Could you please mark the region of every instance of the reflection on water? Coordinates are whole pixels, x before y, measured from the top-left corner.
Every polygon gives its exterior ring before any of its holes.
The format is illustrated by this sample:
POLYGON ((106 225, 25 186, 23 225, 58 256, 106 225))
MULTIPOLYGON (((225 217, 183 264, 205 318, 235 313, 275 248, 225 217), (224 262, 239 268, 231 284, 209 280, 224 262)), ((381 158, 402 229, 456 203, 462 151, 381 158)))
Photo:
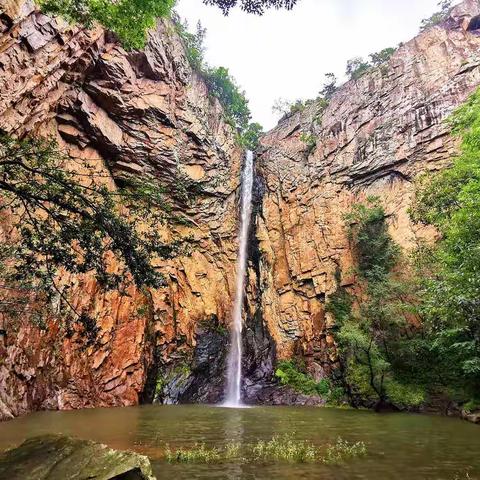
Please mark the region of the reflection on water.
POLYGON ((29 436, 45 433, 61 433, 103 442, 115 448, 134 450, 150 456, 158 480, 222 479, 235 480, 296 480, 300 479, 329 480, 365 479, 372 480, 453 480, 457 477, 465 479, 467 471, 472 479, 480 478, 480 427, 457 419, 404 414, 375 414, 371 412, 315 408, 263 407, 244 409, 231 409, 202 406, 144 406, 124 408, 87 410, 67 412, 41 412, 0 424, 0 449, 16 445, 29 436), (365 442, 369 452, 366 458, 357 459, 338 466, 326 466, 315 464, 290 464, 229 462, 221 464, 168 464, 163 459, 164 445, 169 444, 172 448, 191 447, 197 442, 221 448, 232 441, 251 446, 260 439, 268 440, 274 435, 281 435, 286 433, 295 438, 308 440, 320 446, 335 441, 338 436, 352 442, 361 440, 365 442))

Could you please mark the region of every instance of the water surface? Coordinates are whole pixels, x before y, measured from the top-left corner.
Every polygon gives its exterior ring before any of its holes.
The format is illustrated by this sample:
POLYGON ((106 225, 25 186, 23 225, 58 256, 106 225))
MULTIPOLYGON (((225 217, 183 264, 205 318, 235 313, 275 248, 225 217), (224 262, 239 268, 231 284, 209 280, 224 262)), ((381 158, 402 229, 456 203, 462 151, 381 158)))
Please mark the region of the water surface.
POLYGON ((442 480, 465 479, 467 471, 472 479, 480 478, 480 427, 457 419, 409 414, 376 414, 371 412, 324 408, 260 407, 245 409, 234 409, 203 406, 150 406, 58 412, 39 412, 0 424, 0 449, 16 445, 29 436, 46 433, 61 433, 98 441, 120 449, 130 449, 150 456, 157 479, 180 480, 202 479, 323 480, 365 479, 378 480, 398 479, 405 480, 429 479, 442 480), (203 442, 209 446, 220 447, 231 441, 253 444, 259 439, 269 440, 273 436, 286 433, 298 439, 306 439, 320 446, 335 441, 338 436, 353 442, 361 440, 367 444, 368 455, 336 466, 326 466, 315 464, 261 463, 247 464, 239 462, 212 464, 168 464, 162 458, 166 442, 173 448, 193 446, 197 442, 203 442))

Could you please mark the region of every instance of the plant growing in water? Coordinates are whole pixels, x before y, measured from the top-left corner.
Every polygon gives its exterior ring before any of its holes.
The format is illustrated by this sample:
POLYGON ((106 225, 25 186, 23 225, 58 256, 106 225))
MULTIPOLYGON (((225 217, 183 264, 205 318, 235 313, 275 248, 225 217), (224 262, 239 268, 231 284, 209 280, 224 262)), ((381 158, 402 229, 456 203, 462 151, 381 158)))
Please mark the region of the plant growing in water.
POLYGON ((191 463, 210 463, 233 460, 247 462, 268 462, 277 461, 298 463, 313 462, 328 464, 337 464, 352 458, 366 455, 367 451, 364 442, 356 442, 352 443, 338 438, 334 444, 328 444, 322 447, 318 447, 309 441, 293 439, 292 434, 285 434, 280 436, 275 436, 268 441, 260 440, 254 444, 243 447, 237 443, 229 443, 224 448, 208 447, 204 444, 196 444, 190 448, 181 448, 173 450, 167 445, 165 452, 165 457, 168 462, 191 463))

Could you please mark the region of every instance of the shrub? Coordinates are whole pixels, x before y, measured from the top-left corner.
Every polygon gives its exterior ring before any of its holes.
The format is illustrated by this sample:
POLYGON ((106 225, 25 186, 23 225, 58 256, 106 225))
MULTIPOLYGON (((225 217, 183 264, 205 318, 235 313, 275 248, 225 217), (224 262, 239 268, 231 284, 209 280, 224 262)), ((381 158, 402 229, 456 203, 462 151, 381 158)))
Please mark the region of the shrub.
POLYGON ((148 30, 155 26, 157 18, 169 15, 174 4, 175 0, 119 0, 114 2, 110 0, 39 0, 41 8, 47 13, 61 16, 71 22, 77 22, 90 28, 96 21, 116 34, 123 45, 127 50, 144 48, 146 42, 148 30))
POLYGON ((362 76, 371 68, 371 65, 362 58, 360 57, 356 57, 347 61, 346 74, 350 79, 355 80, 359 79, 362 76))
POLYGON ((308 395, 317 395, 327 400, 327 401, 331 399, 337 402, 343 395, 343 391, 337 387, 336 388, 328 378, 324 378, 317 382, 308 374, 301 371, 293 360, 287 361, 280 361, 275 372, 276 377, 280 379, 281 384, 290 386, 292 388, 296 391, 308 395))
POLYGON ((369 55, 369 56, 371 60, 371 64, 376 67, 381 65, 388 61, 395 52, 397 50, 394 48, 386 48, 380 51, 369 55))
POLYGON ((378 197, 369 197, 365 203, 361 203, 354 205, 351 211, 344 217, 348 225, 348 235, 353 245, 357 260, 359 272, 365 279, 372 279, 383 276, 390 272, 393 267, 399 260, 400 250, 398 246, 393 241, 388 231, 388 227, 385 221, 386 215, 378 197))
POLYGON ((315 135, 311 134, 313 133, 307 132, 308 133, 303 132, 300 136, 300 140, 306 145, 307 149, 307 154, 309 154, 315 149, 317 141, 315 135))
POLYGON ((421 21, 420 31, 424 31, 427 29, 440 24, 445 21, 448 16, 452 6, 452 0, 443 0, 438 3, 439 7, 440 5, 440 10, 436 12, 429 17, 421 21))

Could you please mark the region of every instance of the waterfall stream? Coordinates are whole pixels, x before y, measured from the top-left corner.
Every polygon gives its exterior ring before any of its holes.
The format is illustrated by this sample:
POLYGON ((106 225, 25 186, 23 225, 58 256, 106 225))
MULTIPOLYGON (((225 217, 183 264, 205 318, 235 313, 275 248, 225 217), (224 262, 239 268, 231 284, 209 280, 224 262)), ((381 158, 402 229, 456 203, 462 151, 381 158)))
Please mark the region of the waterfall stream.
POLYGON ((225 394, 224 406, 234 407, 242 405, 241 394, 242 352, 242 312, 243 306, 247 263, 248 243, 248 239, 251 216, 252 206, 253 168, 253 153, 247 150, 245 158, 245 163, 242 175, 241 184, 241 204, 239 238, 239 244, 237 262, 236 285, 235 296, 232 316, 230 346, 227 359, 227 384, 225 394))

